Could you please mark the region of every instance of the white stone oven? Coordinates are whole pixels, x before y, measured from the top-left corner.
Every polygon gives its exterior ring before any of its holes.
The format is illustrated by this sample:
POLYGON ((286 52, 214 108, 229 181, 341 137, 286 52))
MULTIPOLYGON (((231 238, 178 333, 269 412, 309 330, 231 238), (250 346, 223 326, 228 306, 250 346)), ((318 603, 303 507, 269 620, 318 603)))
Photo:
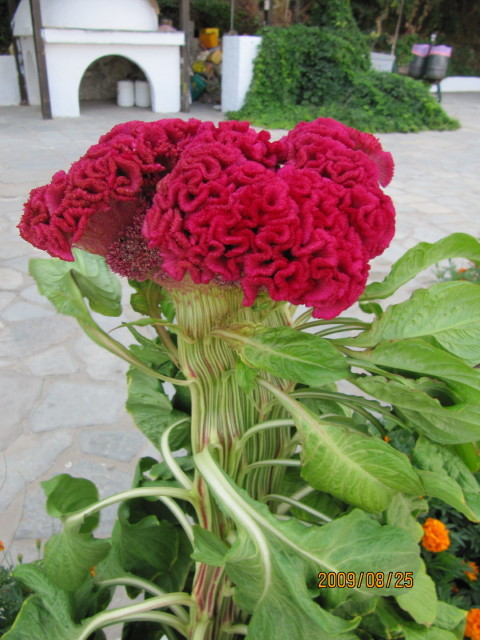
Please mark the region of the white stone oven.
MULTIPOLYGON (((83 75, 92 63, 106 56, 121 56, 136 64, 146 77, 150 87, 152 111, 158 113, 180 111, 180 47, 184 42, 184 32, 159 32, 155 3, 150 0, 40 0, 49 91, 53 117, 74 117, 80 115, 79 90, 83 75)), ((29 0, 21 0, 13 20, 13 34, 19 38, 23 59, 29 104, 41 104, 37 71, 29 0)))

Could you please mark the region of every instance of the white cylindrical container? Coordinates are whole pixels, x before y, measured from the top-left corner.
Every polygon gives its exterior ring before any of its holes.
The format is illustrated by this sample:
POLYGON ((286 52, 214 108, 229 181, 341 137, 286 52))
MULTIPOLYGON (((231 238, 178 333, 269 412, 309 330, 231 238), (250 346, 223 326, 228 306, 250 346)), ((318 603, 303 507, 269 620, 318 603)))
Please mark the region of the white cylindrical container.
POLYGON ((139 107, 150 107, 151 103, 150 90, 148 81, 136 80, 135 83, 135 105, 139 107))
POLYGON ((117 105, 123 107, 133 107, 135 103, 135 99, 134 82, 131 80, 123 80, 117 82, 117 105))

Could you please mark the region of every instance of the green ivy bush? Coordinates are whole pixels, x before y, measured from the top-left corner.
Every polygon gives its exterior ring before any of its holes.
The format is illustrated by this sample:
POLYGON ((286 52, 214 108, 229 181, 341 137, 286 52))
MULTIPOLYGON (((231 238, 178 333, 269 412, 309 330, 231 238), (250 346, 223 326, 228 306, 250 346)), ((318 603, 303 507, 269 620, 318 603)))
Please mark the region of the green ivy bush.
POLYGON ((348 30, 297 25, 287 28, 264 28, 261 33, 263 39, 254 67, 254 77, 243 108, 227 115, 232 118, 249 120, 255 125, 271 128, 291 128, 303 120, 312 120, 319 117, 332 117, 360 130, 382 132, 456 129, 460 123, 448 117, 425 86, 417 81, 394 74, 382 73, 370 70, 369 52, 364 39, 356 40, 348 36, 348 30))

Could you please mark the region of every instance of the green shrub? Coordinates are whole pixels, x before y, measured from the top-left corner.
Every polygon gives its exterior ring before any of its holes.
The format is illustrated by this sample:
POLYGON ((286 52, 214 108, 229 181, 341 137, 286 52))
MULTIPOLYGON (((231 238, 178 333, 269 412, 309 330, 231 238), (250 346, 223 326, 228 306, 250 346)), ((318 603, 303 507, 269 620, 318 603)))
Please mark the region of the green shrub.
POLYGON ((382 132, 405 132, 429 129, 453 129, 459 126, 458 122, 448 117, 425 86, 420 82, 394 74, 382 73, 369 70, 370 62, 364 40, 356 41, 337 29, 297 25, 287 28, 267 28, 262 31, 262 44, 254 66, 254 77, 243 107, 239 111, 230 113, 229 117, 249 120, 256 125, 272 128, 291 128, 301 121, 324 117, 332 117, 360 130, 382 132))

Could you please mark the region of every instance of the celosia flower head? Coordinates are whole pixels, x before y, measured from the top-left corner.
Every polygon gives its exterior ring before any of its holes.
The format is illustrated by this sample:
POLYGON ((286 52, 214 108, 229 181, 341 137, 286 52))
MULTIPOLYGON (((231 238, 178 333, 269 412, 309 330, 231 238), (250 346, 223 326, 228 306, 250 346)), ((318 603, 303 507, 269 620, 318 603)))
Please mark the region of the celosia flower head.
POLYGON ((428 518, 423 525, 424 534, 421 541, 423 547, 427 550, 433 552, 440 552, 449 548, 450 544, 450 539, 448 530, 442 522, 433 518, 428 518))
POLYGON ((465 632, 465 637, 474 640, 480 640, 480 608, 474 608, 469 610, 467 617, 465 632))
POLYGON ((252 305, 259 293, 266 291, 273 300, 312 306, 315 317, 332 318, 352 304, 364 290, 369 268, 368 261, 387 247, 394 233, 394 210, 391 202, 378 185, 387 185, 393 175, 393 161, 373 136, 359 132, 328 118, 301 124, 280 141, 271 143, 269 132, 256 132, 243 122, 204 123, 174 119, 148 123, 134 122, 116 126, 66 172, 57 172, 49 185, 32 191, 19 227, 22 236, 33 244, 64 260, 72 260, 73 245, 104 256, 113 271, 130 278, 180 281, 188 275, 196 283, 229 283, 243 287, 245 305, 252 305))

